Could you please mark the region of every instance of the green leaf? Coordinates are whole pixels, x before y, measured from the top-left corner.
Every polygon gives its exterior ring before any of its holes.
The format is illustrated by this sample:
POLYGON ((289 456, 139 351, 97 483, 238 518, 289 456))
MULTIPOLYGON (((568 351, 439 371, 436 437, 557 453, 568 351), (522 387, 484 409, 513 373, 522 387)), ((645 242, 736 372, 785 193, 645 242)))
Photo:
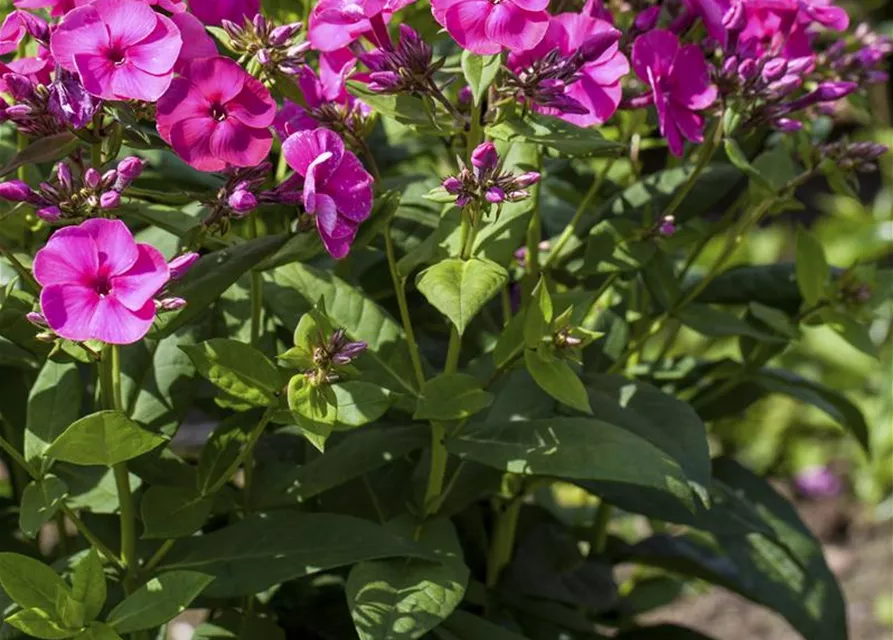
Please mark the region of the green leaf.
POLYGON ((11 626, 24 632, 33 637, 48 640, 59 640, 76 636, 80 631, 65 628, 51 618, 49 614, 38 608, 28 608, 6 618, 5 622, 11 626))
POLYGON ((848 314, 831 308, 824 308, 819 315, 826 325, 852 346, 858 350, 873 358, 878 358, 878 349, 871 337, 868 328, 861 324, 848 314))
MULTIPOLYGON (((290 379, 287 390, 287 399, 289 408, 297 419, 303 419, 331 427, 335 424, 337 417, 337 411, 336 398, 333 390, 327 385, 316 386, 304 373, 299 373, 290 379)), ((332 432, 329 428, 326 438, 332 432)))
POLYGON ((213 507, 213 498, 204 496, 193 488, 155 485, 149 488, 143 495, 140 502, 141 515, 144 525, 143 539, 170 539, 188 536, 203 526, 213 507))
POLYGON ((623 152, 624 145, 605 139, 595 127, 582 128, 555 117, 529 112, 522 120, 516 110, 500 123, 487 127, 487 134, 493 139, 511 142, 536 143, 554 150, 563 155, 574 157, 583 156, 617 156, 623 152))
POLYGON ((465 419, 489 407, 493 400, 492 394, 484 390, 477 379, 470 375, 458 374, 442 374, 428 380, 423 388, 413 417, 417 420, 427 420, 444 421, 465 419))
POLYGON ((771 333, 761 330, 745 320, 731 313, 704 304, 692 303, 680 309, 673 310, 672 315, 688 327, 705 336, 714 337, 745 336, 769 343, 785 343, 785 339, 771 333))
POLYGON ((442 626, 434 631, 445 640, 527 640, 527 638, 487 620, 462 610, 457 610, 446 620, 442 626), (440 635, 441 630, 449 632, 450 636, 440 635))
POLYGON ((560 402, 570 407, 587 414, 592 413, 584 385, 568 362, 545 350, 526 349, 524 355, 525 364, 528 371, 539 386, 551 396, 560 402))
POLYGON ((789 182, 799 174, 799 168, 794 161, 789 150, 782 145, 780 145, 772 149, 765 151, 755 158, 752 164, 756 172, 765 178, 767 185, 760 183, 751 183, 751 189, 752 197, 756 199, 762 199, 781 190, 789 182))
POLYGON ((814 306, 825 297, 825 291, 829 278, 830 273, 824 250, 820 242, 811 233, 798 226, 796 244, 796 271, 797 283, 806 305, 814 306))
POLYGON ((533 302, 527 309, 524 324, 524 341, 526 346, 531 349, 535 349, 542 342, 543 338, 551 335, 551 325, 553 318, 553 304, 546 280, 542 276, 532 292, 533 302))
POLYGON ((381 115, 395 120, 403 125, 411 127, 417 132, 439 135, 450 135, 456 131, 456 126, 452 118, 432 119, 432 110, 428 108, 422 98, 407 94, 385 94, 374 92, 364 83, 356 81, 347 81, 347 91, 361 100, 375 111, 381 115))
POLYGON ((64 432, 66 428, 80 416, 80 408, 82 393, 81 379, 77 367, 74 363, 59 363, 48 359, 40 372, 29 395, 24 450, 26 459, 33 465, 46 469, 48 462, 39 460, 55 439, 64 432))
POLYGON ((771 184, 749 160, 744 153, 737 141, 731 138, 724 139, 724 146, 726 154, 730 162, 763 189, 770 191, 772 190, 771 184))
POLYGON ((30 482, 23 491, 19 516, 19 525, 23 533, 30 538, 36 537, 42 525, 51 520, 62 505, 68 494, 68 487, 63 481, 53 475, 47 475, 41 479, 30 482))
POLYGON ((74 134, 67 131, 61 133, 37 138, 21 151, 0 170, 0 177, 4 177, 14 172, 20 167, 54 161, 63 158, 73 151, 81 142, 74 134))
POLYGON ((413 640, 421 637, 437 626, 452 613, 462 600, 469 577, 469 571, 463 562, 461 548, 453 526, 447 519, 426 523, 419 543, 433 549, 442 560, 436 563, 399 558, 361 562, 351 569, 345 586, 348 604, 360 640, 413 640))
POLYGON ((420 546, 368 521, 348 516, 307 512, 299 513, 282 513, 252 515, 240 522, 204 536, 183 539, 174 547, 160 571, 188 569, 205 573, 216 578, 205 594, 209 597, 226 598, 257 593, 285 581, 362 561, 390 557, 405 557, 433 559, 432 554, 420 546))
POLYGON ((266 406, 275 400, 282 384, 277 368, 262 352, 242 342, 220 338, 216 338, 191 346, 180 347, 190 358, 200 374, 229 395, 257 406, 266 406))
POLYGON ((69 588, 53 569, 39 561, 22 555, 11 553, 0 553, 0 585, 8 596, 17 604, 26 609, 37 609, 54 612, 60 599, 60 594, 70 594, 69 588))
POLYGON ((464 260, 454 258, 442 261, 425 270, 418 275, 416 282, 417 288, 435 308, 448 317, 461 336, 471 321, 483 308, 508 282, 508 273, 503 267, 487 259, 475 258, 464 260))
POLYGON ((106 600, 107 594, 106 580, 101 559, 95 548, 91 548, 88 552, 77 564, 72 575, 72 598, 84 605, 84 619, 88 623, 96 619, 101 612, 106 600))
POLYGON ((317 458, 305 465, 284 471, 276 467, 267 473, 261 468, 253 488, 252 502, 261 509, 302 503, 324 492, 388 465, 425 446, 430 440, 427 426, 413 426, 396 428, 365 429, 351 434, 326 451, 325 455, 317 458))
POLYGON ((106 623, 118 633, 123 634, 154 628, 168 622, 184 611, 193 600, 213 581, 214 577, 193 571, 170 571, 153 578, 121 602, 109 613, 106 623))
POLYGON ((273 235, 245 242, 203 256, 187 273, 184 277, 171 285, 169 295, 184 298, 189 304, 180 312, 164 314, 156 324, 157 329, 149 335, 154 338, 162 338, 170 335, 205 312, 219 298, 222 293, 263 260, 277 251, 285 244, 287 237, 283 235, 273 235))
POLYGON ((347 381, 332 384, 331 387, 335 394, 336 412, 336 427, 356 428, 378 420, 389 408, 391 401, 391 395, 386 389, 370 383, 361 381, 347 381))
MULTIPOLYGON (((771 265, 750 265, 735 267, 721 274, 711 281, 698 296, 696 300, 701 303, 734 304, 744 305, 755 302, 771 307, 795 313, 803 303, 796 281, 795 264, 773 264, 771 265)), ((691 286, 697 285, 696 280, 691 286)))
POLYGON ((464 76, 472 92, 474 103, 479 104, 496 77, 501 66, 501 54, 485 56, 476 55, 467 50, 463 50, 461 57, 461 64, 464 76))
POLYGON ((202 449, 198 465, 197 478, 197 489, 205 495, 222 482, 226 482, 229 478, 225 476, 239 456, 259 418, 256 412, 246 412, 236 414, 223 421, 212 433, 202 449))
POLYGON ((522 354, 525 344, 526 310, 513 315, 509 323, 503 330, 493 351, 493 364, 498 369, 502 369, 506 367, 522 354))
POLYGON ((124 640, 112 628, 101 622, 92 622, 87 629, 76 636, 75 640, 124 640))
POLYGON ((522 475, 537 475, 571 479, 599 480, 653 488, 690 501, 690 493, 685 475, 679 465, 660 449, 624 428, 610 423, 588 418, 554 418, 522 422, 471 424, 457 437, 447 441, 448 450, 457 456, 505 471, 522 475))
POLYGON ((405 336, 399 324, 380 307, 355 288, 329 273, 303 264, 293 264, 274 270, 272 286, 265 290, 265 298, 284 324, 291 326, 300 315, 322 298, 328 315, 334 324, 345 331, 351 339, 365 341, 369 347, 361 359, 364 367, 369 366, 385 386, 392 389, 406 391, 416 395, 415 381, 405 336), (299 305, 294 305, 297 298, 299 305))
POLYGON ((56 439, 46 453, 49 458, 80 465, 96 465, 111 466, 137 457, 163 444, 165 439, 144 429, 138 424, 119 411, 102 411, 82 418, 74 423, 56 439))

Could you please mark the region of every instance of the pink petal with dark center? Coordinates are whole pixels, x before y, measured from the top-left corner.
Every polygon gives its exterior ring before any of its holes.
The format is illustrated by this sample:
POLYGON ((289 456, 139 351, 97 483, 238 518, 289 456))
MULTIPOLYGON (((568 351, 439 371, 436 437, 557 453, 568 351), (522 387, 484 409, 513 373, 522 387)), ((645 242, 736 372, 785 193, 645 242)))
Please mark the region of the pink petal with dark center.
POLYGON ((189 78, 197 89, 211 102, 223 104, 231 100, 242 91, 246 79, 250 77, 234 60, 220 56, 210 58, 196 59, 185 65, 182 71, 182 75, 189 78))
POLYGON ((78 227, 88 233, 94 240, 97 248, 99 260, 99 271, 111 275, 125 274, 136 262, 139 255, 137 246, 129 229, 122 221, 96 218, 87 220, 78 227))
POLYGON ((509 50, 529 49, 537 45, 544 37, 548 28, 549 20, 549 15, 546 11, 533 12, 524 10, 509 2, 503 2, 494 6, 486 20, 485 29, 486 34, 489 39, 498 43, 509 50))
POLYGON ((122 51, 148 37, 156 28, 158 16, 147 4, 133 0, 97 0, 92 5, 95 9, 108 29, 112 46, 120 47, 122 51))
POLYGON ((632 59, 632 64, 636 73, 642 81, 649 82, 647 69, 651 69, 653 76, 658 81, 668 75, 674 59, 679 49, 679 41, 677 36, 668 31, 657 29, 649 32, 637 38, 633 44, 632 59))
POLYGON ((93 338, 91 328, 95 314, 99 305, 100 297, 92 288, 81 285, 69 284, 54 284, 43 288, 40 297, 40 304, 41 310, 51 329, 60 336, 66 339, 74 341, 83 341, 93 338))
POLYGON ((211 150, 211 136, 219 123, 211 117, 198 117, 176 122, 170 127, 170 135, 171 145, 178 155, 191 166, 201 171, 220 171, 226 167, 226 162, 213 154, 211 150))
POLYGON ((202 93, 187 78, 175 78, 166 92, 158 101, 156 107, 156 126, 159 133, 164 140, 170 143, 170 130, 176 123, 193 118, 208 118, 212 110, 212 105, 202 93))
POLYGON ((107 49, 109 45, 109 35, 107 30, 94 7, 86 6, 74 10, 67 14, 64 20, 52 33, 50 44, 52 55, 59 64, 70 71, 77 71, 74 56, 79 53, 89 52, 96 53, 107 49))
POLYGON ((170 19, 159 15, 157 19, 157 25, 151 34, 137 44, 129 47, 126 52, 126 61, 144 71, 155 75, 170 74, 180 54, 183 43, 180 32, 176 26, 170 19))
POLYGON ((89 233, 76 227, 71 227, 66 234, 60 235, 62 230, 54 234, 43 248, 36 254, 33 266, 34 277, 44 287, 55 285, 78 283, 84 285, 92 281, 99 268, 99 258, 95 242, 89 233))
POLYGON ((124 306, 132 311, 138 311, 171 279, 167 262, 162 254, 152 246, 144 244, 137 244, 138 258, 127 272, 112 278, 110 294, 120 301, 124 306))
POLYGON ((256 79, 249 77, 245 81, 242 91, 232 99, 226 103, 225 108, 229 116, 235 118, 246 125, 259 128, 271 126, 275 118, 277 106, 268 89, 256 79))
POLYGON ((130 344, 136 342, 145 337, 152 325, 156 311, 154 301, 150 300, 138 310, 134 311, 128 309, 114 297, 110 295, 99 299, 94 312, 90 329, 91 338, 96 339, 108 344, 130 344))
POLYGON ((267 129, 249 127, 231 118, 218 124, 211 135, 210 144, 211 153, 217 158, 229 164, 240 167, 253 167, 260 163, 269 155, 273 139, 272 133, 267 129))

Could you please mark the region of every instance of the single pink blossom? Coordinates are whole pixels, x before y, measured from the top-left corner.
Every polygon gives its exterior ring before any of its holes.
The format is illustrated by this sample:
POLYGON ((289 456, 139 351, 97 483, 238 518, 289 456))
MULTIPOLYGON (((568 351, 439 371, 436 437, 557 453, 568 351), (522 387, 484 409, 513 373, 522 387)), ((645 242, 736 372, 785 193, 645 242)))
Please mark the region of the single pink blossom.
POLYGON ((649 85, 657 112, 661 132, 667 139, 670 150, 674 155, 681 156, 683 151, 683 138, 698 143, 703 142, 704 119, 698 112, 711 106, 717 98, 717 87, 711 83, 709 67, 700 48, 694 44, 681 47, 677 35, 665 30, 654 30, 637 38, 633 46, 632 65, 640 79, 649 85))
POLYGON ((202 23, 191 13, 182 12, 171 15, 171 19, 180 31, 183 43, 180 53, 174 68, 179 74, 189 61, 200 58, 216 57, 219 53, 215 42, 208 33, 202 23))
POLYGON ((549 25, 548 0, 432 0, 432 12, 438 23, 444 26, 458 44, 473 53, 483 55, 498 54, 505 48, 512 52, 533 49, 545 36, 549 25))
POLYGON ((276 115, 276 105, 267 89, 231 59, 219 56, 194 60, 184 65, 180 77, 176 78, 157 104, 157 131, 189 165, 203 171, 221 171, 229 165, 240 167, 252 167, 263 161, 269 153, 272 143, 272 135, 269 129, 276 115))
POLYGON ((51 40, 51 50, 59 65, 80 75, 87 92, 105 99, 154 102, 169 88, 173 75, 173 68, 182 47, 180 32, 170 19, 153 11, 147 3, 134 0, 98 0, 92 4, 78 8, 68 13, 53 34, 51 40))
POLYGON ((15 51, 26 34, 43 38, 48 34, 48 26, 42 19, 27 12, 15 10, 8 14, 0 26, 0 55, 15 51))
MULTIPOLYGON (((535 104, 534 109, 541 112, 554 115, 580 126, 588 126, 602 124, 615 114, 622 97, 622 89, 620 81, 629 71, 629 63, 615 41, 598 57, 580 68, 580 79, 566 86, 564 93, 590 111, 585 114, 568 113, 535 104)), ((581 49, 585 43, 595 43, 596 39, 615 37, 619 40, 620 32, 607 22, 584 13, 564 13, 552 17, 545 37, 533 50, 509 54, 508 64, 511 69, 522 69, 556 48, 564 56, 570 56, 581 49)))
POLYGON ((58 230, 35 256, 34 276, 41 285, 40 306, 49 327, 59 336, 73 341, 98 340, 111 344, 130 344, 143 338, 150 329, 156 313, 154 297, 170 280, 169 267, 162 254, 150 245, 136 243, 127 226, 119 220, 90 219, 79 225, 58 230))
POLYGON ((64 15, 76 7, 86 4, 91 0, 15 0, 14 5, 19 8, 24 9, 38 9, 50 7, 52 16, 56 17, 64 15))
POLYGON ((318 231, 328 252, 337 259, 346 256, 355 237, 359 223, 368 218, 371 212, 373 179, 353 153, 345 148, 342 139, 331 130, 320 128, 312 131, 301 131, 288 138, 283 146, 283 153, 289 165, 303 180, 302 199, 305 211, 315 217, 318 231))
POLYGON ((245 18, 252 18, 260 12, 260 0, 189 0, 189 8, 196 18, 206 25, 219 26, 224 19, 241 25, 245 18))
POLYGON ((410 4, 416 0, 322 0, 314 6, 309 18, 308 37, 314 49, 327 52, 343 48, 365 34, 369 34, 379 46, 384 47, 390 42, 387 32, 386 24, 395 12, 410 4))

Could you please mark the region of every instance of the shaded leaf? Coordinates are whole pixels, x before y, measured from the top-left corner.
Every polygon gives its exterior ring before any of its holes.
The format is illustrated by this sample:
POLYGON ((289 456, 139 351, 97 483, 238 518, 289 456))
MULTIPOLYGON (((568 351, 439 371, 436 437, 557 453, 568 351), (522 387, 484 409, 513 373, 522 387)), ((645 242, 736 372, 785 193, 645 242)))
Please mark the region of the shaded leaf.
POLYGON ((15 171, 20 167, 54 161, 63 158, 73 151, 81 142, 72 132, 65 132, 37 138, 8 162, 0 171, 0 177, 4 177, 15 171))
POLYGON ((36 638, 48 640, 55 640, 73 637, 78 634, 77 630, 68 629, 52 619, 50 615, 43 610, 31 608, 22 610, 6 619, 6 623, 36 638))
POLYGON ((616 156, 623 152, 624 145, 604 138, 597 129, 592 127, 582 128, 559 118, 528 111, 523 119, 514 111, 502 122, 487 127, 487 134, 494 139, 503 141, 541 144, 563 155, 572 156, 616 156))
POLYGON ((153 628, 164 624, 183 612, 194 599, 213 581, 213 577, 193 571, 170 571, 153 578, 112 609, 105 622, 119 633, 126 633, 153 628))
POLYGON ((111 466, 137 457, 161 445, 165 439, 144 429, 119 411, 102 411, 87 416, 75 422, 53 442, 46 455, 54 459, 80 465, 98 465, 111 466))
POLYGON ((213 508, 213 498, 204 496, 195 489, 188 487, 172 487, 156 485, 149 488, 143 495, 140 502, 141 515, 144 525, 143 538, 150 539, 164 538, 169 539, 187 536, 201 528, 213 508))
POLYGON ((38 609, 50 612, 54 612, 60 599, 66 594, 70 595, 70 589, 52 568, 37 560, 15 553, 0 553, 0 585, 12 601, 26 609, 38 609))
POLYGON ((54 441, 79 417, 82 392, 81 379, 76 365, 72 363, 59 363, 52 360, 47 360, 37 378, 29 395, 24 451, 26 459, 33 465, 46 469, 47 463, 39 459, 54 441))
POLYGON ((88 623, 96 619, 101 612, 106 600, 107 594, 106 578, 103 569, 102 561, 97 551, 92 547, 82 558, 75 567, 72 577, 72 598, 76 601, 82 603, 84 607, 84 620, 88 623))
POLYGON ((247 344, 237 341, 220 338, 216 338, 191 346, 180 347, 190 358, 200 374, 229 395, 257 406, 267 406, 275 399, 282 386, 279 373, 274 364, 261 352, 247 344))
POLYGON ((465 374, 442 374, 428 380, 422 390, 414 416, 415 420, 429 420, 444 421, 465 419, 487 408, 492 404, 493 396, 482 388, 480 382, 472 376, 465 374))
POLYGON ((508 273, 503 267, 487 259, 475 258, 464 260, 454 258, 442 261, 421 272, 416 279, 417 288, 435 308, 448 317, 461 336, 471 321, 483 308, 508 282, 508 273))
POLYGON ((42 525, 51 520, 62 505, 68 494, 68 487, 64 482, 54 475, 47 475, 41 479, 30 482, 23 491, 19 516, 19 525, 25 535, 31 538, 36 537, 42 525))
POLYGON ((501 54, 484 56, 472 54, 469 50, 463 50, 461 57, 461 64, 464 76, 471 91, 475 103, 479 104, 497 75, 501 65, 501 54))
POLYGON ((527 370, 540 387, 558 401, 572 408, 587 414, 592 412, 589 403, 585 388, 579 377, 568 362, 547 351, 525 349, 524 360, 527 370))

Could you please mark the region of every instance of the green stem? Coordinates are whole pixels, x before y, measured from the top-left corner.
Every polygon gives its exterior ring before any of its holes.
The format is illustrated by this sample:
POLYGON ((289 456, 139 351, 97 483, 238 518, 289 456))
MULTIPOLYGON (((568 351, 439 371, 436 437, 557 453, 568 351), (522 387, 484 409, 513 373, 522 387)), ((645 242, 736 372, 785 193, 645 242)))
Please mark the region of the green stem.
POLYGON ((511 560, 515 542, 518 521, 522 504, 523 494, 511 498, 504 507, 497 514, 490 551, 488 555, 486 578, 486 586, 491 589, 497 585, 502 571, 507 567, 511 560))
POLYGON ((458 364, 461 348, 461 336, 456 328, 451 326, 449 342, 444 373, 455 373, 458 368, 458 364))
POLYGON ((389 224, 384 231, 384 236, 388 265, 398 304, 401 320, 409 347, 411 361, 419 389, 425 384, 425 376, 418 345, 415 336, 407 301, 405 289, 405 280, 401 278, 398 271, 395 251, 391 234, 391 228, 389 224))
POLYGON ((144 565, 143 570, 146 573, 151 573, 160 563, 173 547, 176 541, 173 539, 168 539, 162 544, 144 565))
POLYGON ((433 515, 439 505, 443 489, 448 459, 448 454, 445 444, 446 433, 443 423, 437 422, 431 422, 431 460, 426 491, 423 503, 424 511, 426 516, 433 515))
POLYGON ((31 270, 25 267, 11 251, 2 245, 0 245, 0 256, 3 256, 11 265, 26 286, 31 292, 36 293, 40 291, 40 286, 32 275, 31 270))
POLYGON ((540 278, 541 269, 539 253, 539 243, 542 238, 542 225, 539 189, 535 188, 533 195, 535 199, 533 211, 528 226, 526 237, 526 247, 527 251, 526 260, 526 274, 524 282, 524 301, 529 300, 529 295, 534 289, 540 278))
POLYGON ((692 173, 680 189, 676 193, 673 199, 663 213, 663 217, 673 215, 693 187, 699 176, 709 163, 718 148, 723 136, 723 118, 721 113, 716 119, 713 129, 712 134, 708 136, 706 144, 701 147, 698 161, 694 168, 692 173))
POLYGON ((253 453, 254 448, 257 442, 276 411, 276 405, 272 405, 266 409, 260 420, 251 433, 245 446, 239 456, 234 460, 216 483, 207 492, 208 496, 220 490, 238 470, 245 460, 249 458, 253 453))
POLYGON ((606 547, 608 528, 611 519, 613 507, 602 500, 599 505, 596 514, 593 528, 592 551, 598 554, 604 553, 606 547))
MULTIPOLYGON (((262 274, 256 270, 250 270, 250 306, 251 310, 250 323, 250 343, 253 347, 258 348, 262 337, 263 288, 262 274)), ((259 237, 259 223, 257 217, 257 212, 250 218, 250 234, 253 239, 259 237)))
POLYGON ((551 249, 548 257, 543 266, 543 270, 548 270, 554 266, 560 261, 561 254, 564 248, 573 236, 577 226, 585 213, 597 195, 606 180, 609 173, 614 164, 615 160, 613 158, 592 184, 582 200, 570 222, 566 225, 559 238, 551 249))

